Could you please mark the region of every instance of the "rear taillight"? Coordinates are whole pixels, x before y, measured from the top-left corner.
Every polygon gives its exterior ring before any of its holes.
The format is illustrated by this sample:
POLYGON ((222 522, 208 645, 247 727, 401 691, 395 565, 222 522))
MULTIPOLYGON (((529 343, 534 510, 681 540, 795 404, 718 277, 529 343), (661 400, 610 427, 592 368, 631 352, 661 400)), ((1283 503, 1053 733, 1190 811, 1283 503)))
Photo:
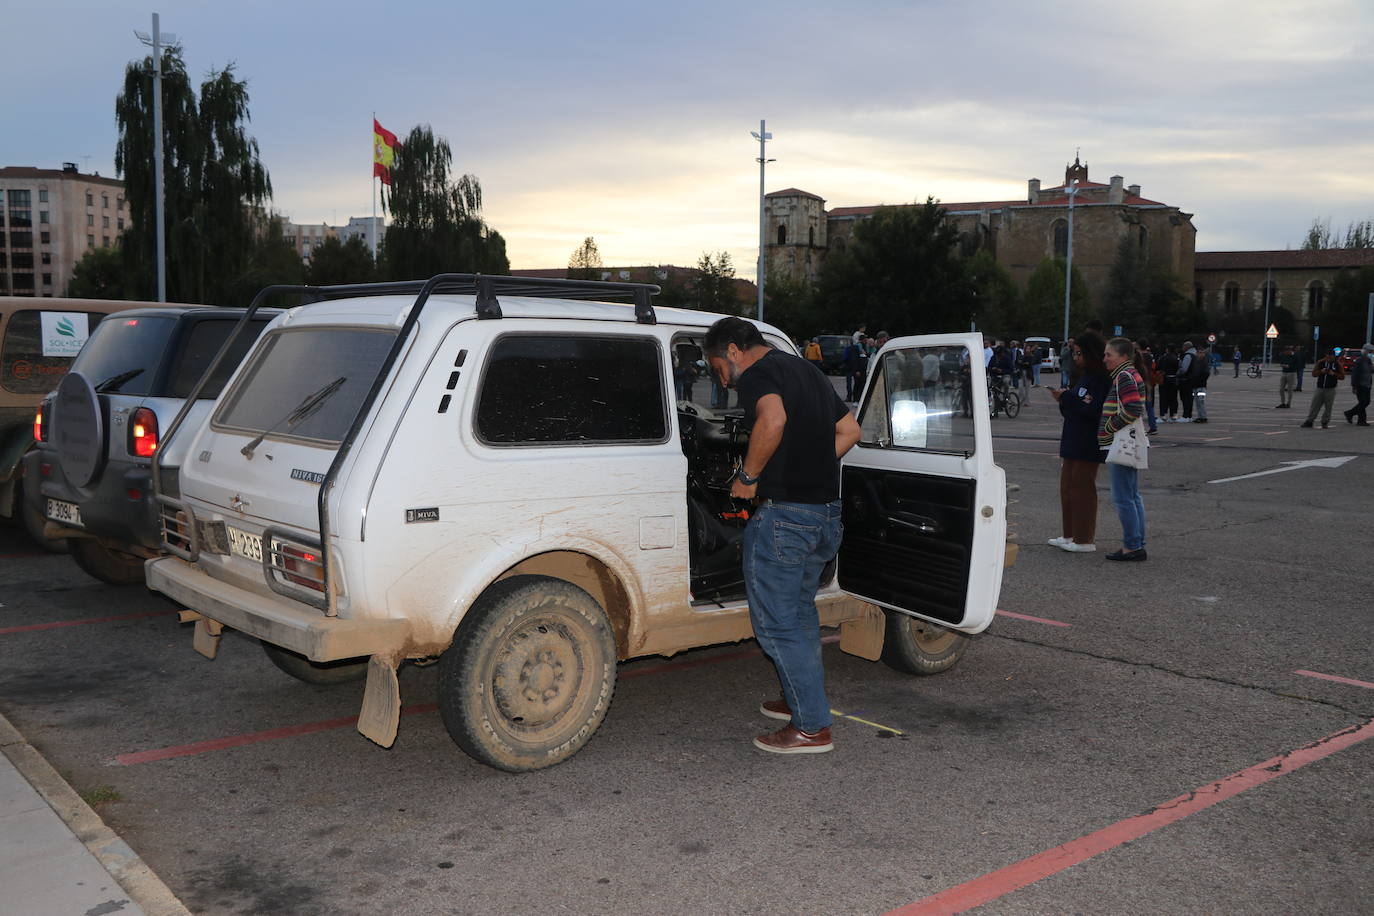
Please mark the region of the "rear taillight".
POLYGON ((37 441, 41 442, 46 441, 45 404, 41 404, 36 413, 33 426, 33 438, 37 441))
POLYGON ((156 415, 150 408, 140 407, 134 412, 130 425, 130 450, 136 457, 151 457, 156 450, 158 439, 158 428, 156 415))
POLYGON ((312 550, 299 548, 288 543, 279 543, 278 550, 283 578, 291 583, 320 592, 324 591, 322 560, 318 553, 312 550))

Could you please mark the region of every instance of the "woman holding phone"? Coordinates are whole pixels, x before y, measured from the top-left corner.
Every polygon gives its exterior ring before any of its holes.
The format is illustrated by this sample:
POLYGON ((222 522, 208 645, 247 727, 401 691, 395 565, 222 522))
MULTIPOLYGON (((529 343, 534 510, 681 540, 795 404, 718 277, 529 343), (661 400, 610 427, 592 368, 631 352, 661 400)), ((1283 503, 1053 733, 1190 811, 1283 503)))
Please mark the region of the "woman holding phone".
POLYGON ((1094 552, 1097 512, 1096 476, 1106 456, 1098 444, 1098 431, 1104 401, 1110 386, 1110 378, 1103 360, 1105 342, 1099 333, 1087 331, 1075 338, 1072 354, 1073 365, 1067 387, 1048 389, 1058 403, 1063 420, 1059 453, 1062 460, 1060 484, 1062 527, 1060 537, 1049 539, 1048 544, 1069 552, 1094 552))

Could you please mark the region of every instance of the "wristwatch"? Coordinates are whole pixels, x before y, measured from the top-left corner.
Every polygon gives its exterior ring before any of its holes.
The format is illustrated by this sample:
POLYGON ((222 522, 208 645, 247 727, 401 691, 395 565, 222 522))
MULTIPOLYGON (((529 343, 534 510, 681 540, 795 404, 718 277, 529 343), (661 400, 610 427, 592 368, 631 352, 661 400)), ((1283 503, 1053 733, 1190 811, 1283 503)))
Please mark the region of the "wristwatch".
POLYGON ((742 464, 735 475, 738 480, 746 486, 751 486, 756 485, 759 481, 759 477, 752 477, 746 473, 742 464))

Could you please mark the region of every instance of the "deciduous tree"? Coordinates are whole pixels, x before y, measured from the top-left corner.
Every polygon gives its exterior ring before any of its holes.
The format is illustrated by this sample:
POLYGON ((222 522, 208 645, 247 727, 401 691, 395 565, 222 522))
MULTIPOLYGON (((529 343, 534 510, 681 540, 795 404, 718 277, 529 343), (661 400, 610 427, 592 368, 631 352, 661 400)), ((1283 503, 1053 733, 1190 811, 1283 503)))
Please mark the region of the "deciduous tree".
POLYGON ((588 236, 584 241, 572 254, 569 260, 567 275, 568 279, 599 280, 603 267, 603 263, 593 236, 588 236))
MULTIPOLYGON (((1058 337, 1062 334, 1064 302, 1065 262, 1059 259, 1045 258, 1037 266, 1028 279, 1019 316, 1023 327, 1042 330, 1042 336, 1058 337)), ((1072 273, 1072 291, 1070 299, 1069 335, 1082 329, 1087 321, 1097 316, 1090 303, 1090 293, 1086 281, 1075 267, 1072 273)))
POLYGON ((343 242, 335 237, 328 238, 311 253, 311 259, 306 274, 308 283, 317 286, 366 283, 376 280, 376 267, 367 244, 361 236, 356 235, 343 242))
POLYGON ((696 265, 700 273, 696 281, 696 307, 700 310, 738 316, 745 311, 735 283, 735 270, 729 252, 719 251, 714 256, 709 252, 704 252, 696 265))
POLYGON ((125 299, 124 268, 121 252, 116 248, 89 248, 75 266, 66 295, 76 298, 125 299))

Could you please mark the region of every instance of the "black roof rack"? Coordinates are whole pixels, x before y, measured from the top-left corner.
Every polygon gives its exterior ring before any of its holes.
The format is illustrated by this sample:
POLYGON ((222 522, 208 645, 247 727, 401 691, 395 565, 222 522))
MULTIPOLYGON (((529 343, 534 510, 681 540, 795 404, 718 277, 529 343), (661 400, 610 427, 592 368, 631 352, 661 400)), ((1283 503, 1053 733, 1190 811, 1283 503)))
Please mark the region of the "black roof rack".
POLYGON ((177 504, 180 499, 165 496, 161 488, 160 458, 173 435, 178 431, 209 377, 214 373, 248 323, 270 295, 302 295, 310 302, 364 295, 416 295, 416 299, 343 440, 319 488, 317 504, 319 518, 326 614, 336 615, 330 583, 330 552, 328 496, 339 472, 377 398, 415 326, 428 299, 435 293, 476 295, 476 314, 479 319, 501 319, 502 313, 497 294, 576 300, 597 300, 609 298, 631 298, 637 323, 652 325, 658 323, 650 298, 661 291, 657 285, 625 282, 532 278, 477 274, 445 273, 423 280, 325 286, 275 285, 261 289, 194 387, 153 453, 152 478, 155 497, 160 503, 177 504))

